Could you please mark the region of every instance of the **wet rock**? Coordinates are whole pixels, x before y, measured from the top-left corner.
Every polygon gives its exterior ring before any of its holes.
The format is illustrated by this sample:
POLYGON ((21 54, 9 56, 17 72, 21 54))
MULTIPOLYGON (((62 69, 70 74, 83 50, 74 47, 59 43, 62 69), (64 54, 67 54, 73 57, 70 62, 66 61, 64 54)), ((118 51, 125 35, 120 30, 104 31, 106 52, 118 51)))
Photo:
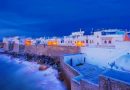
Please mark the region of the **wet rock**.
POLYGON ((42 71, 48 69, 49 67, 45 65, 40 65, 39 70, 42 71))

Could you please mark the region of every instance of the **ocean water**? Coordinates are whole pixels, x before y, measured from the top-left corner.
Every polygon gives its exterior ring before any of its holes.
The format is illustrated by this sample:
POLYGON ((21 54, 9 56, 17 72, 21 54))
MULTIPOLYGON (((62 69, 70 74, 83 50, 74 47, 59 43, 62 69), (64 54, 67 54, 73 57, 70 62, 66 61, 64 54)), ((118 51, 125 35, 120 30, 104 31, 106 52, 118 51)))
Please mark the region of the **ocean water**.
POLYGON ((4 55, 0 55, 0 90, 66 90, 65 86, 64 86, 63 82, 62 82, 57 79, 57 71, 52 68, 51 67, 46 70, 47 71, 38 71, 38 66, 40 66, 34 63, 31 63, 26 61, 22 61, 22 62, 18 59, 14 59, 13 57, 13 59, 9 56, 4 55))

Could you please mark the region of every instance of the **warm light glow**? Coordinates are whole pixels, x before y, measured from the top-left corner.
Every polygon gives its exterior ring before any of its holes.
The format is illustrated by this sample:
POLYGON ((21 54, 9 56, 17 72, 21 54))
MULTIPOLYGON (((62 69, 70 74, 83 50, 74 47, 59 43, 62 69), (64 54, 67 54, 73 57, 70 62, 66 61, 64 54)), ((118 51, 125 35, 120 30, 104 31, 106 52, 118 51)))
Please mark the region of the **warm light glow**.
POLYGON ((81 47, 85 46, 84 42, 80 41, 76 41, 75 45, 79 47, 81 47))
POLYGON ((48 41, 48 45, 51 46, 57 46, 58 45, 58 41, 54 40, 55 41, 48 41))
POLYGON ((130 41, 130 39, 127 33, 126 33, 124 37, 124 41, 130 41))
POLYGON ((31 40, 25 40, 25 45, 27 46, 31 46, 32 44, 31 40))

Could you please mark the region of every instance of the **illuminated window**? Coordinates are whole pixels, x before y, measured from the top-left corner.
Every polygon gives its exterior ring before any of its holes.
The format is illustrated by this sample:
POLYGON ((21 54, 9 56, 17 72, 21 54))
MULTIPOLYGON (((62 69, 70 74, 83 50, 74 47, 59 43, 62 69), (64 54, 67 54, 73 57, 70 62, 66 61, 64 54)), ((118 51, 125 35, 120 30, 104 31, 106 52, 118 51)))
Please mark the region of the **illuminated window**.
POLYGON ((79 47, 85 46, 85 44, 81 41, 76 41, 75 45, 79 47))
POLYGON ((58 44, 58 42, 56 41, 48 41, 48 45, 51 46, 57 46, 58 44))
POLYGON ((27 46, 31 46, 32 44, 31 40, 25 40, 25 45, 27 46))

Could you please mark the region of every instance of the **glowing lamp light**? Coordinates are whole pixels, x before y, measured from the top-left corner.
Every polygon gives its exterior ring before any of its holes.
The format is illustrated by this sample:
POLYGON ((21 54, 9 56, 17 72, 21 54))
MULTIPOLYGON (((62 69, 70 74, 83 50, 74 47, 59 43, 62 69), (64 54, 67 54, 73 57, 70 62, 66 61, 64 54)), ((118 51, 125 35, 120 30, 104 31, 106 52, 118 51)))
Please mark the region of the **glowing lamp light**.
POLYGON ((32 44, 31 40, 25 40, 25 45, 27 46, 31 46, 32 44))
POLYGON ((76 44, 75 45, 79 47, 82 47, 86 45, 81 41, 76 41, 76 44))
POLYGON ((126 33, 124 37, 124 41, 130 41, 130 39, 127 33, 126 33))
POLYGON ((52 45, 52 41, 48 41, 48 44, 49 46, 52 45))
POLYGON ((48 45, 51 46, 57 46, 58 44, 58 42, 56 41, 48 41, 48 45))
POLYGON ((56 40, 55 42, 54 40, 53 45, 57 45, 58 44, 56 40))

